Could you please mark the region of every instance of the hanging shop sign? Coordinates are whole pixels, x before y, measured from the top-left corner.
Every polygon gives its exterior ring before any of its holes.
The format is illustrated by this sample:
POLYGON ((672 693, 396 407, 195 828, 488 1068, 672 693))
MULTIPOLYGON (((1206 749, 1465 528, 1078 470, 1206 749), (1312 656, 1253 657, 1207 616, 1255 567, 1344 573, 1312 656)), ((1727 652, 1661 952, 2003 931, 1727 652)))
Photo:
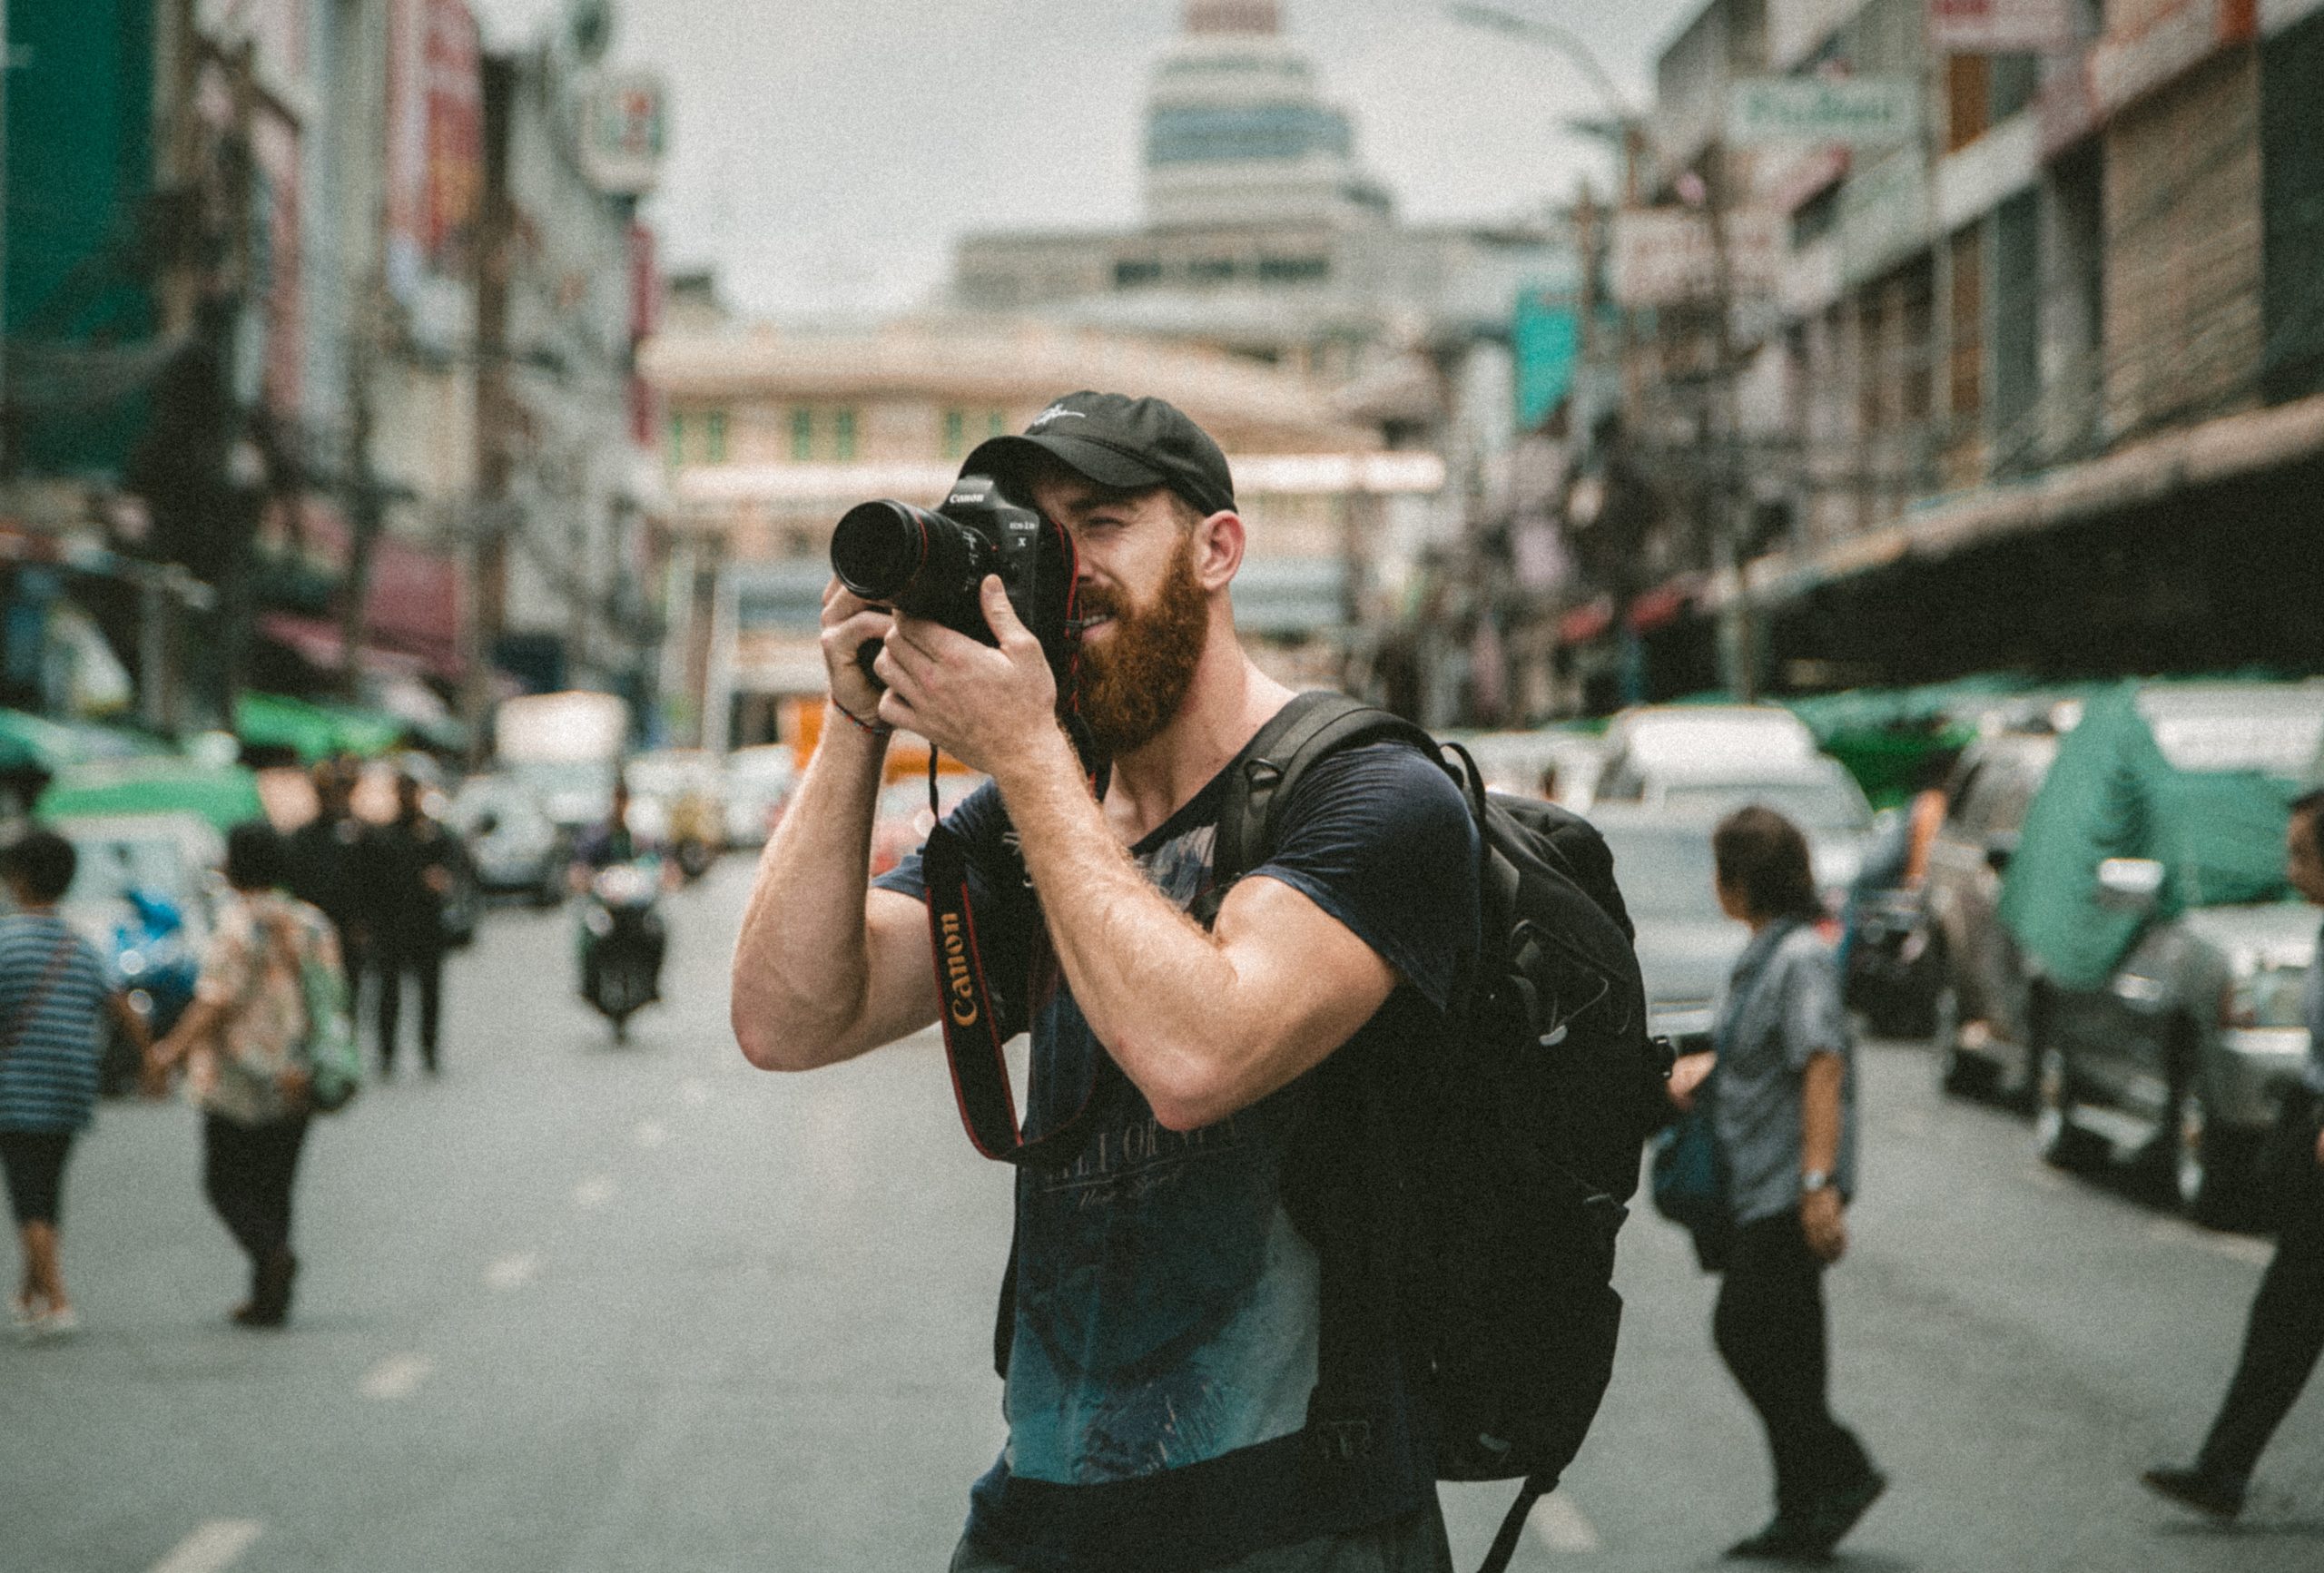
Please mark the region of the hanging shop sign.
POLYGON ((1615 216, 1612 239, 1613 290, 1618 301, 1629 307, 1655 307, 1715 300, 1722 294, 1734 300, 1773 298, 1780 287, 1786 250, 1786 226, 1780 215, 1765 209, 1736 210, 1724 214, 1725 278, 1721 277, 1721 260, 1708 212, 1700 209, 1667 207, 1623 211, 1615 216))
POLYGON ((1787 142, 1864 147, 1892 146, 1911 139, 1917 128, 1920 86, 1913 78, 1897 76, 1747 78, 1729 88, 1726 130, 1728 141, 1744 145, 1787 142))

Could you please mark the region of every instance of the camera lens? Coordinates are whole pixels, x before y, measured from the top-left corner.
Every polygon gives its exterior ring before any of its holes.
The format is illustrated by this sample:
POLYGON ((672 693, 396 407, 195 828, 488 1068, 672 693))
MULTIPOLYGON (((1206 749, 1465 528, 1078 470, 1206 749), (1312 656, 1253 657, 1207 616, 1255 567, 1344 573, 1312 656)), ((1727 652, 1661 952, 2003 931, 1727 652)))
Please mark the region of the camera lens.
POLYGON ((834 531, 830 552, 833 570, 846 589, 867 600, 891 604, 903 595, 926 560, 929 536, 928 522, 922 511, 898 502, 884 500, 861 504, 842 516, 834 531))

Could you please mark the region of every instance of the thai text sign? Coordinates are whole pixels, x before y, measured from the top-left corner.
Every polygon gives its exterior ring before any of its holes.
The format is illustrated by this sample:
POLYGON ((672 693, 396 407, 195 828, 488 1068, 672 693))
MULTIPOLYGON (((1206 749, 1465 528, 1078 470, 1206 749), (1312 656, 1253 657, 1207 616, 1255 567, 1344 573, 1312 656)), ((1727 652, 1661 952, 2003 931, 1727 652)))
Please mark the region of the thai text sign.
POLYGON ((1726 132, 1729 142, 1745 144, 1787 141, 1855 146, 1890 146, 1910 139, 1917 123, 1918 84, 1907 77, 1786 77, 1739 80, 1730 87, 1726 132))
POLYGON ((1723 293, 1731 300, 1772 298, 1780 287, 1787 228, 1778 214, 1760 209, 1728 212, 1723 219, 1726 278, 1721 288, 1719 251, 1707 212, 1683 208, 1626 210, 1615 217, 1612 240, 1614 293, 1624 306, 1652 307, 1715 300, 1723 293))

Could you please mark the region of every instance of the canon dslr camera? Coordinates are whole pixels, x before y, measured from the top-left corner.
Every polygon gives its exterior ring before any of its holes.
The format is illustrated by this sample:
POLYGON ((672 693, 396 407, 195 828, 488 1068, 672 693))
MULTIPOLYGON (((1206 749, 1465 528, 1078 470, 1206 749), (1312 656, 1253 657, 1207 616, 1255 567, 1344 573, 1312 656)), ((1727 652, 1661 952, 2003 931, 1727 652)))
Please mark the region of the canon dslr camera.
MULTIPOLYGON (((980 586, 987 575, 999 575, 1016 614, 1039 641, 1065 694, 1076 627, 1072 618, 1075 571, 1073 548, 1067 532, 1036 510, 1018 504, 988 475, 963 475, 936 512, 887 498, 858 505, 840 518, 831 543, 833 572, 848 590, 868 602, 942 624, 990 645, 997 644, 981 608, 980 586)), ((857 659, 868 674, 879 645, 867 642, 857 659)))

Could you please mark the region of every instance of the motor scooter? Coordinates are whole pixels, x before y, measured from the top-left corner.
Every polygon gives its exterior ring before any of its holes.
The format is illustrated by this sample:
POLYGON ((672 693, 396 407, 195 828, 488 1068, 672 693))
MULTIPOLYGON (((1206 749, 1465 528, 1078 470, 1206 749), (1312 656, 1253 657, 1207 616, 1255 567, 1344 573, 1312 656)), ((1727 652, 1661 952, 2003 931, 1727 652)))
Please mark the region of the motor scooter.
POLYGON ((580 990, 584 998, 612 1022, 615 1042, 626 1042, 629 1017, 659 998, 658 980, 666 945, 666 929, 658 907, 662 881, 658 866, 651 860, 607 866, 591 877, 582 902, 579 950, 580 990))

